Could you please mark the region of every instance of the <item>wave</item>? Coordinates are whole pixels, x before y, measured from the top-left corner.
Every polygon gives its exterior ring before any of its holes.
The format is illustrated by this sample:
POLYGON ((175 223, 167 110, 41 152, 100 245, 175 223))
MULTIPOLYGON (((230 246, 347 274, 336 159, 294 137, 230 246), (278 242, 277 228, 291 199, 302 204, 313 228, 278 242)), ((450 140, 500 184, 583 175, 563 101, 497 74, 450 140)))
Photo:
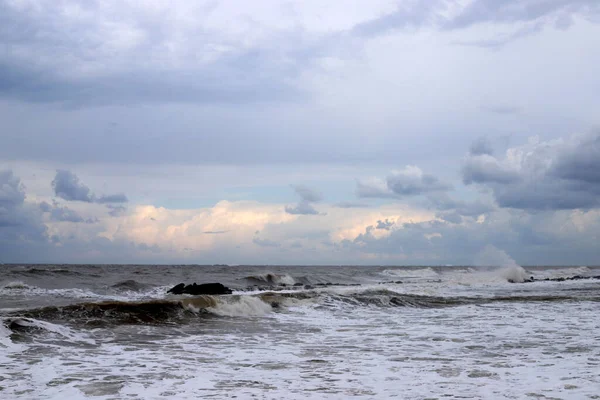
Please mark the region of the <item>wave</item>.
POLYGON ((434 269, 430 268, 403 268, 401 269, 387 269, 382 271, 381 274, 387 277, 401 278, 408 279, 438 279, 439 275, 434 269))
POLYGON ((250 282, 261 285, 286 286, 292 286, 298 283, 301 284, 306 282, 298 282, 291 276, 287 274, 277 274, 268 272, 268 273, 261 274, 248 276, 243 278, 250 282))
POLYGON ((7 283, 3 288, 8 290, 12 290, 27 289, 31 287, 21 281, 14 281, 7 283))
POLYGON ((529 279, 530 275, 525 269, 517 265, 512 265, 514 266, 509 266, 501 268, 498 272, 501 276, 505 278, 509 282, 516 283, 520 283, 524 282, 529 279))
POLYGON ((119 291, 134 291, 138 292, 153 287, 151 285, 133 280, 125 280, 112 285, 110 287, 119 291))
MULTIPOLYGON (((219 295, 208 295, 178 298, 157 299, 140 301, 112 301, 90 302, 60 306, 52 306, 26 310, 12 311, 6 314, 13 321, 21 321, 14 326, 29 327, 27 321, 38 320, 92 327, 125 324, 177 324, 200 320, 206 317, 259 317, 274 311, 286 312, 286 307, 300 305, 304 302, 314 303, 322 307, 352 307, 354 313, 365 307, 437 308, 512 302, 600 301, 600 296, 593 290, 586 296, 578 295, 528 295, 477 297, 451 296, 437 296, 400 293, 388 288, 376 288, 371 286, 352 289, 348 287, 330 287, 311 290, 285 291, 275 291, 249 294, 219 295)), ((33 329, 42 325, 35 323, 33 329)))
POLYGON ((555 269, 547 269, 539 271, 533 271, 532 274, 535 279, 546 279, 565 278, 575 276, 589 276, 595 272, 585 265, 580 267, 557 268, 555 269))
POLYGON ((95 344, 95 340, 87 338, 81 334, 74 331, 66 326, 54 324, 49 322, 35 319, 18 317, 19 318, 10 318, 5 320, 3 325, 10 330, 14 334, 26 336, 39 335, 43 335, 50 336, 50 338, 58 338, 62 340, 66 339, 70 342, 82 342, 88 344, 95 344))
POLYGON ((229 296, 225 297, 209 296, 201 296, 201 298, 195 298, 185 299, 181 301, 183 306, 196 312, 205 311, 220 316, 234 317, 239 316, 260 316, 271 312, 274 304, 263 301, 261 297, 247 296, 229 296))
POLYGON ((16 270, 15 272, 25 275, 33 276, 38 275, 52 275, 73 276, 81 276, 82 274, 78 271, 72 269, 62 268, 43 268, 34 267, 23 270, 16 270))
POLYGON ((180 299, 161 299, 141 301, 114 301, 92 302, 61 306, 51 306, 12 312, 8 315, 21 318, 72 323, 77 325, 98 326, 117 324, 157 324, 182 322, 188 319, 209 315, 235 317, 248 317, 264 315, 272 310, 273 306, 259 297, 234 295, 230 296, 217 296, 204 295, 180 299))
POLYGON ((15 292, 19 292, 21 295, 30 296, 49 296, 62 298, 85 299, 96 299, 100 300, 113 299, 117 297, 126 300, 127 298, 123 296, 100 294, 87 289, 77 288, 72 288, 50 289, 42 288, 32 285, 27 284, 21 281, 13 281, 0 288, 0 296, 5 295, 14 295, 15 292))

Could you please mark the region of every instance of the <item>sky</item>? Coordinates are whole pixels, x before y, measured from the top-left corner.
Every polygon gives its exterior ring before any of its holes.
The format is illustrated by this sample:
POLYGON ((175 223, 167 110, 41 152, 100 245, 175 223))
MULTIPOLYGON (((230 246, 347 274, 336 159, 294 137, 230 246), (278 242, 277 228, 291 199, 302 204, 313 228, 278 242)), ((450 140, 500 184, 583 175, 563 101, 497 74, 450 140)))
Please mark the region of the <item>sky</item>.
POLYGON ((491 247, 524 265, 600 265, 600 3, 596 0, 454 0, 224 1, 0 0, 0 263, 296 264, 427 265, 474 265, 491 247))

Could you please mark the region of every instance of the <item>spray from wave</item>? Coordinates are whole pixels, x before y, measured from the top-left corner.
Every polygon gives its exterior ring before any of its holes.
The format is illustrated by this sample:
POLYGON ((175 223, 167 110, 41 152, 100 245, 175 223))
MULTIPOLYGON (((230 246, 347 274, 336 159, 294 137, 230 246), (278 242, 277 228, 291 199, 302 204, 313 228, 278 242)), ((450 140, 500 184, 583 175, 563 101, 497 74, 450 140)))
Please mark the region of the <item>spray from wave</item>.
POLYGON ((499 249, 492 245, 488 245, 476 256, 475 261, 476 265, 489 268, 511 283, 512 282, 521 283, 528 279, 528 272, 516 263, 514 259, 509 256, 505 251, 499 249))
POLYGON ((267 273, 249 276, 244 279, 255 284, 280 285, 286 285, 291 286, 297 283, 295 279, 289 275, 285 274, 277 274, 268 272, 270 273, 267 273))

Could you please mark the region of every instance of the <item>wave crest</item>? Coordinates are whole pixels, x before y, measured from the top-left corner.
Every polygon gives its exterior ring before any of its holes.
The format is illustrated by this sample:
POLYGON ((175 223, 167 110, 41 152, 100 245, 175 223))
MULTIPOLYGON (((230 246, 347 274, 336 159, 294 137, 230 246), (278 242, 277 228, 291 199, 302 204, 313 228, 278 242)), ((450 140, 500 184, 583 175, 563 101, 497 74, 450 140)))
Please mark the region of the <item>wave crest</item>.
POLYGON ((292 286, 297 283, 295 279, 291 276, 287 274, 277 274, 268 272, 263 274, 253 275, 245 277, 245 279, 253 283, 272 285, 283 285, 292 286))

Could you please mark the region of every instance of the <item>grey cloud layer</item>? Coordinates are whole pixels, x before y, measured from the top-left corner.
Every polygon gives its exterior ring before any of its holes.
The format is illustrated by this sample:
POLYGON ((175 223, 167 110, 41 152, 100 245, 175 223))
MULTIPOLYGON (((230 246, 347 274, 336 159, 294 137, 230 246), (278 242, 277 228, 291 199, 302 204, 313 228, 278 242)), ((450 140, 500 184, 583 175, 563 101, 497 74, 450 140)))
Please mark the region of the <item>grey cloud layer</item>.
POLYGON ((389 235, 382 237, 374 236, 372 225, 352 240, 344 240, 338 245, 343 249, 360 253, 368 253, 374 256, 393 255, 404 257, 405 263, 437 265, 444 263, 471 265, 476 262, 477 254, 490 245, 503 249, 524 264, 544 263, 550 265, 562 264, 566 259, 570 263, 592 264, 597 263, 597 252, 594 237, 600 233, 600 214, 590 213, 586 218, 590 223, 585 228, 574 226, 572 219, 572 213, 568 211, 551 211, 529 214, 514 210, 501 210, 491 214, 482 222, 471 221, 459 225, 445 221, 431 221, 420 223, 406 223, 391 230, 389 235))
POLYGON ((486 154, 479 155, 473 155, 469 157, 463 168, 463 180, 464 184, 491 182, 503 184, 515 183, 519 181, 521 178, 518 171, 510 169, 510 168, 499 163, 497 159, 490 155, 486 154))
POLYGON ((84 223, 94 223, 98 222, 98 218, 91 218, 85 219, 75 211, 65 206, 61 206, 56 203, 52 204, 52 205, 44 201, 39 204, 40 210, 45 213, 49 213, 51 221, 63 222, 84 223))
POLYGON ((436 177, 430 174, 425 173, 419 168, 415 166, 406 166, 404 169, 392 172, 387 178, 385 182, 379 180, 363 181, 358 181, 356 193, 358 197, 369 198, 382 198, 416 196, 427 194, 433 192, 443 192, 452 189, 452 185, 442 182, 436 177))
POLYGON ((600 133, 596 132, 591 134, 558 141, 530 143, 524 146, 509 149, 504 159, 498 159, 488 154, 468 156, 462 171, 464 184, 478 184, 490 189, 500 207, 533 210, 588 209, 600 207, 600 133))
POLYGON ((292 185, 297 195, 301 197, 301 200, 294 206, 285 206, 286 213, 294 215, 319 215, 320 213, 313 207, 312 203, 321 201, 323 198, 322 194, 303 185, 292 185))
POLYGON ((292 30, 272 35, 279 42, 286 43, 295 42, 296 46, 261 45, 245 46, 224 37, 220 37, 202 25, 202 18, 211 13, 209 8, 188 4, 188 12, 197 14, 198 22, 190 26, 188 20, 171 25, 176 13, 165 18, 173 9, 166 9, 162 12, 130 2, 102 2, 93 1, 68 1, 63 4, 16 5, 4 1, 0 3, 0 43, 13 50, 0 54, 0 95, 32 102, 63 102, 73 106, 112 104, 189 102, 194 103, 239 103, 295 99, 300 96, 300 90, 287 83, 287 79, 297 73, 295 63, 281 62, 282 58, 301 59, 311 52, 301 34, 292 30), (77 13, 65 12, 64 8, 79 9, 77 13))
MULTIPOLYGON (((398 30, 410 28, 418 28, 425 25, 432 25, 437 26, 441 29, 459 29, 486 22, 503 23, 519 22, 524 23, 550 21, 561 27, 566 27, 570 25, 572 16, 578 14, 584 15, 595 19, 600 13, 600 4, 594 0, 524 0, 516 2, 492 0, 475 0, 462 9, 457 2, 437 0, 424 2, 415 2, 411 4, 400 3, 395 11, 360 25, 355 28, 356 33, 369 36, 383 34, 393 30, 398 30), (460 10, 445 18, 439 11, 454 7, 460 10)), ((503 44, 507 41, 522 36, 523 32, 517 34, 482 45, 494 46, 503 44)))
POLYGON ((15 176, 10 170, 5 171, 0 171, 0 256, 5 260, 9 257, 15 255, 26 257, 32 249, 32 245, 46 240, 47 236, 47 229, 42 220, 41 211, 38 207, 30 205, 25 202, 26 197, 24 188, 19 178, 15 176))
MULTIPOLYGON (((170 9, 144 7, 134 2, 72 1, 62 3, 16 4, 5 1, 0 2, 0 42, 10 50, 0 54, 0 96, 34 102, 63 102, 73 106, 109 104, 169 103, 173 102, 242 104, 250 102, 295 100, 305 98, 305 94, 293 81, 316 60, 325 55, 331 55, 341 43, 350 42, 354 36, 370 36, 408 27, 435 26, 441 29, 459 29, 483 22, 511 22, 532 23, 549 17, 565 27, 573 14, 580 14, 593 18, 599 16, 600 6, 596 0, 525 0, 517 2, 490 0, 476 0, 450 17, 441 17, 442 11, 460 7, 453 2, 439 0, 399 3, 396 11, 357 25, 348 32, 312 34, 297 27, 285 29, 270 27, 255 27, 270 30, 269 42, 234 39, 206 26, 203 21, 218 5, 205 6, 188 4, 187 14, 195 16, 197 23, 190 24, 188 19, 178 21, 176 12, 170 9), (74 8, 77 12, 65 12, 74 8)), ((514 34, 482 45, 495 46, 540 29, 526 26, 514 34)))
POLYGON ((102 204, 107 203, 124 203, 129 201, 124 194, 119 194, 96 196, 86 185, 82 183, 76 175, 70 171, 66 170, 57 170, 55 177, 51 184, 55 194, 58 197, 68 201, 78 201, 92 203, 98 203, 102 204))

